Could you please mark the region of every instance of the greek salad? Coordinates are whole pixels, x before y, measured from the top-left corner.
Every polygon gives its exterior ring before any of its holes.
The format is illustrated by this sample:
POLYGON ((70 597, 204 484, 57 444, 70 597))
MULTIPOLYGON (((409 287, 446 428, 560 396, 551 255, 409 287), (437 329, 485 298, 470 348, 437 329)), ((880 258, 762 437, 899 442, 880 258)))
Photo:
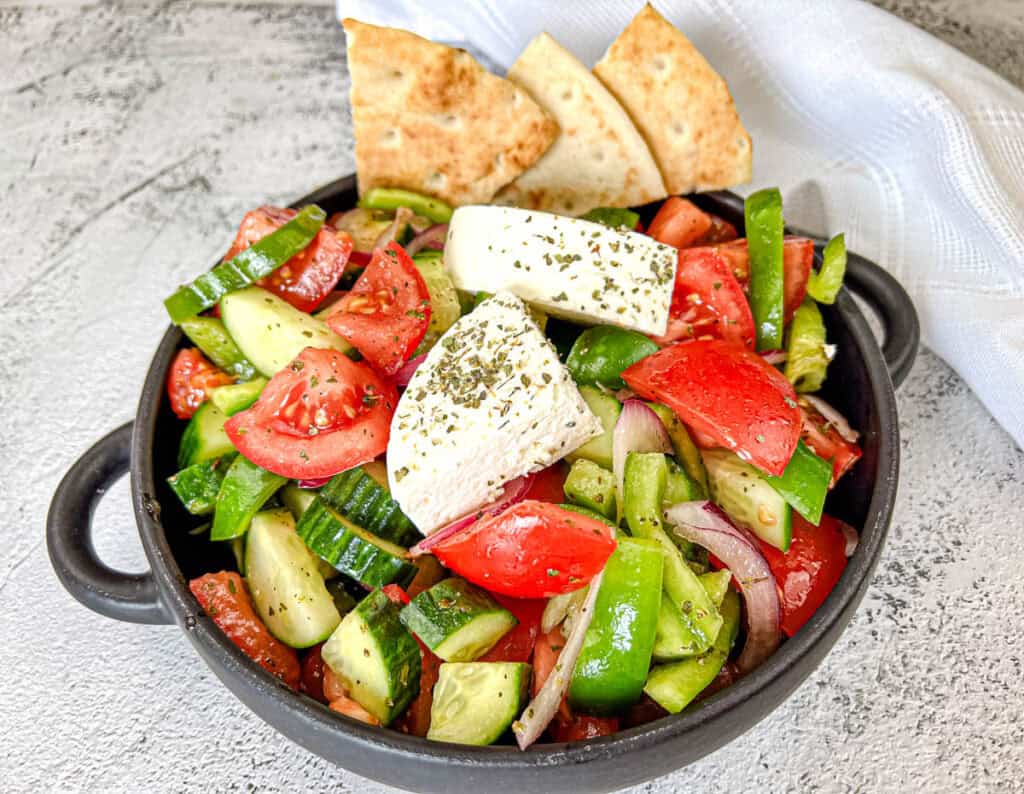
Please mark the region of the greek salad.
POLYGON ((828 492, 859 458, 856 431, 816 393, 833 357, 818 304, 834 302, 846 268, 843 236, 831 240, 816 271, 812 240, 784 235, 780 191, 760 190, 746 199, 744 239, 731 224, 676 196, 643 212, 599 207, 581 218, 500 206, 458 207, 403 190, 378 188, 366 192, 356 208, 329 218, 315 205, 297 211, 264 206, 247 213, 223 262, 167 298, 166 309, 189 341, 175 357, 166 383, 170 407, 184 423, 177 472, 167 484, 212 542, 231 545, 237 569, 206 573, 189 583, 202 611, 247 655, 288 686, 351 718, 438 741, 474 745, 583 740, 679 712, 756 668, 810 619, 837 582, 856 543, 856 531, 823 512, 828 492))

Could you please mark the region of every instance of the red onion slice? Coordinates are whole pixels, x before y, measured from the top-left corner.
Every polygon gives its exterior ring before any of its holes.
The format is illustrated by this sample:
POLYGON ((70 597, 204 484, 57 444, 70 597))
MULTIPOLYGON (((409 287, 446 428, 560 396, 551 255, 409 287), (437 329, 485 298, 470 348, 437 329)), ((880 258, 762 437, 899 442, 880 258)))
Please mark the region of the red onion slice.
POLYGON ((765 362, 774 366, 775 365, 785 362, 787 358, 787 352, 783 350, 770 350, 759 353, 765 362))
POLYGON ((569 683, 592 618, 604 571, 603 570, 591 580, 588 593, 573 622, 572 629, 553 669, 541 689, 527 706, 520 718, 511 725, 520 749, 525 750, 540 737, 557 712, 569 683))
POLYGON ((301 480, 297 481, 298 487, 304 489, 317 489, 321 487, 331 480, 331 476, 326 477, 301 480))
POLYGON ((613 432, 613 472, 616 480, 617 496, 621 505, 623 497, 623 481, 625 461, 629 452, 655 452, 672 453, 672 448, 670 438, 661 421, 651 408, 639 399, 626 400, 613 432))
POLYGON ((399 207, 395 213, 395 217, 391 224, 378 236, 374 244, 374 249, 379 248, 385 248, 391 241, 396 241, 399 233, 413 219, 414 215, 411 209, 404 207, 399 207))
POLYGON ((423 354, 407 361, 395 374, 394 379, 397 386, 402 387, 407 387, 411 379, 417 368, 422 364, 426 357, 426 354, 423 354))
POLYGON ((844 551, 846 557, 848 558, 852 556, 856 550, 859 544, 859 534, 855 528, 843 521, 837 521, 840 529, 844 536, 846 543, 844 551))
POLYGON ((737 663, 740 670, 745 673, 755 669, 777 649, 781 640, 779 625, 781 612, 775 579, 767 562, 754 542, 740 530, 710 501, 678 503, 664 512, 678 536, 705 548, 725 565, 739 582, 746 603, 747 621, 747 639, 737 663))
POLYGON ((531 473, 514 479, 504 485, 502 495, 495 501, 467 515, 457 519, 444 527, 434 532, 409 549, 410 557, 416 557, 428 553, 434 546, 473 525, 481 518, 486 515, 496 515, 511 506, 523 500, 533 483, 535 475, 531 473))
POLYGON ((435 224, 413 238, 405 248, 407 253, 411 256, 424 249, 439 250, 443 250, 447 235, 448 229, 448 224, 435 224))
POLYGON ((843 439, 851 443, 856 443, 859 437, 859 433, 851 427, 844 416, 828 403, 821 398, 808 394, 801 394, 800 399, 805 400, 824 417, 827 422, 838 432, 843 439))

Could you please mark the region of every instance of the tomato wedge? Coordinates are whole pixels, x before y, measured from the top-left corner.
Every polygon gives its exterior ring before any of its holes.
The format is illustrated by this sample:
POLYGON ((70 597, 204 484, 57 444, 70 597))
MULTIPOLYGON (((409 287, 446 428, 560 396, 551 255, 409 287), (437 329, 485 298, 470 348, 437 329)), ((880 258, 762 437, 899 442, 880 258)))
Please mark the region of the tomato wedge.
MULTIPOLYGON (((783 271, 784 312, 785 322, 789 322, 805 297, 807 285, 812 268, 814 253, 814 243, 811 239, 793 236, 785 236, 783 243, 783 271)), ((739 239, 714 247, 728 263, 738 281, 746 288, 749 282, 750 263, 746 239, 739 239)))
POLYGON ((710 215, 711 220, 711 224, 708 230, 697 243, 698 245, 709 246, 716 245, 732 241, 738 239, 738 234, 734 225, 715 215, 710 215))
POLYGON ((301 665, 301 672, 300 691, 321 702, 328 702, 324 694, 323 685, 325 665, 321 653, 322 643, 312 647, 303 658, 301 665))
POLYGON ((703 338, 721 338, 753 349, 755 334, 754 320, 743 288, 732 273, 728 264, 714 249, 703 247, 686 249, 679 252, 677 273, 666 334, 652 339, 663 346, 684 339, 703 338))
POLYGON ((267 470, 288 478, 301 480, 328 477, 374 459, 385 451, 389 435, 391 417, 397 404, 397 393, 394 386, 365 364, 353 361, 339 351, 306 348, 296 359, 271 379, 254 405, 230 418, 225 425, 228 437, 242 455, 267 470))
POLYGON ((499 639, 498 643, 477 661, 490 662, 528 662, 533 653, 535 644, 540 631, 541 620, 547 601, 543 599, 522 599, 499 595, 494 595, 495 599, 518 619, 518 624, 499 639))
POLYGON ((237 573, 224 571, 217 573, 209 573, 190 581, 189 587, 202 609, 239 649, 247 656, 293 689, 297 689, 300 683, 301 669, 296 651, 273 636, 256 613, 244 581, 237 573))
MULTIPOLYGON (((270 275, 255 282, 305 313, 313 311, 333 289, 345 271, 354 244, 349 235, 325 224, 307 248, 289 260, 270 275)), ((224 257, 225 261, 282 226, 296 215, 296 210, 267 206, 262 206, 246 214, 230 249, 224 257)))
POLYGON ((471 527, 442 541, 431 550, 445 567, 492 592, 519 598, 545 598, 578 589, 589 582, 603 567, 616 546, 609 529, 603 522, 565 510, 552 504, 529 500, 514 505, 498 515, 484 518, 471 527))
MULTIPOLYGON (((532 659, 533 672, 532 689, 532 694, 535 698, 554 669, 565 642, 560 627, 556 627, 547 633, 539 635, 536 642, 532 659)), ((571 720, 572 714, 565 695, 563 696, 558 712, 558 719, 571 720)))
POLYGON ((179 419, 190 419, 198 408, 208 397, 213 388, 235 382, 235 378, 219 369, 210 362, 195 347, 179 350, 172 362, 169 372, 166 386, 172 410, 179 419))
POLYGON ((404 249, 392 241, 386 248, 375 250, 371 261, 348 294, 340 300, 327 319, 328 325, 357 348, 368 361, 384 373, 392 376, 409 359, 425 335, 431 315, 429 293, 423 277, 404 249))
POLYGON ((623 372, 622 377, 630 388, 644 398, 665 404, 688 426, 721 446, 732 450, 745 460, 770 474, 781 476, 800 438, 801 418, 793 387, 786 378, 759 355, 735 344, 720 340, 697 340, 667 347, 637 362, 623 372))
POLYGON ((800 400, 802 423, 801 437, 810 449, 821 458, 832 461, 833 471, 830 487, 834 487, 840 477, 850 469, 863 454, 857 443, 847 441, 808 401, 800 400))
POLYGON ((825 515, 818 526, 813 525, 794 512, 792 527, 792 541, 788 552, 784 553, 758 539, 760 548, 773 573, 779 594, 782 612, 780 626, 787 636, 793 636, 812 616, 825 600, 838 581, 847 563, 845 552, 846 540, 837 520, 825 515))
POLYGON ((532 481, 523 498, 558 504, 565 502, 564 485, 568 472, 568 467, 564 462, 560 461, 534 474, 532 481))
POLYGON ((676 196, 671 196, 663 203, 648 227, 647 234, 662 243, 679 248, 685 248, 699 241, 712 227, 712 217, 686 199, 676 196))
POLYGON ((618 717, 599 717, 582 714, 573 714, 572 718, 565 720, 561 715, 557 715, 551 726, 552 736, 556 742, 574 742, 611 735, 618 731, 620 722, 618 717))

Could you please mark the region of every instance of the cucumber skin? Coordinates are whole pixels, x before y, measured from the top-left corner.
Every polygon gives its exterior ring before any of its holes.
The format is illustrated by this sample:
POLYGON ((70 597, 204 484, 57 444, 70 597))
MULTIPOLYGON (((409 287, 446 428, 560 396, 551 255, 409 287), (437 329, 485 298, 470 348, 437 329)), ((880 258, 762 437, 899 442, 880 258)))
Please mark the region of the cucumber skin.
POLYGON ((678 713, 696 698, 715 678, 727 660, 739 631, 740 606, 739 595, 730 589, 725 595, 722 604, 723 625, 711 649, 700 656, 653 668, 644 687, 644 692, 670 713, 678 713))
POLYGON ((530 664, 510 662, 446 662, 440 666, 431 711, 430 729, 427 734, 427 739, 476 746, 490 745, 502 736, 526 706, 532 671, 530 664), (467 674, 463 671, 503 676, 508 685, 499 689, 480 686, 464 695, 456 681, 467 674), (448 721, 443 711, 457 708, 458 714, 448 721))
POLYGON ((650 667, 662 590, 663 553, 657 541, 623 537, 607 563, 583 646, 574 668, 568 691, 569 702, 575 708, 592 713, 604 715, 618 712, 640 700, 650 667))
POLYGON ((468 662, 483 655, 506 633, 519 623, 512 613, 505 609, 485 591, 459 578, 451 577, 440 582, 420 593, 400 611, 401 622, 436 654, 446 661, 459 662, 468 662), (451 638, 468 628, 480 618, 498 615, 506 616, 504 631, 484 640, 484 644, 472 649, 475 655, 471 658, 465 658, 462 647, 453 651, 442 647, 451 638))
POLYGON ((244 559, 247 583, 260 616, 272 634, 287 645, 297 648, 306 648, 326 640, 342 620, 322 578, 317 571, 315 559, 294 532, 294 521, 288 511, 281 509, 257 514, 252 521, 252 530, 246 539, 244 559), (291 583, 284 581, 284 576, 290 573, 294 578, 291 583))
POLYGON ((217 497, 210 537, 215 541, 228 540, 245 534, 252 519, 276 491, 286 483, 287 479, 263 469, 239 454, 229 467, 217 497))
POLYGON ((418 533, 412 522, 404 514, 396 501, 392 499, 389 492, 359 466, 337 475, 324 485, 320 492, 320 499, 342 516, 384 540, 402 546, 410 545, 418 533))
POLYGON ((167 478, 168 485, 189 513, 200 516, 212 514, 216 505, 216 499, 225 475, 234 455, 230 453, 222 457, 201 462, 188 467, 167 478))
POLYGON ((255 376, 256 370, 252 363, 247 360, 228 333, 222 321, 215 317, 196 316, 180 322, 179 326, 187 337, 219 368, 236 376, 243 381, 248 381, 255 376))
POLYGON ((322 659, 341 680, 356 701, 385 725, 402 713, 419 692, 419 683, 422 667, 420 649, 416 641, 399 620, 399 607, 379 589, 373 591, 342 619, 341 623, 322 648, 322 659), (359 654, 365 658, 372 658, 375 652, 383 663, 387 691, 382 701, 366 696, 366 683, 353 675, 361 660, 349 661, 349 654, 359 654), (356 637, 373 645, 360 648, 358 643, 345 643, 346 631, 353 623, 362 623, 362 630, 357 630, 356 637))
POLYGON ((663 528, 661 516, 668 469, 665 455, 658 453, 632 453, 627 456, 624 472, 624 511, 627 522, 635 537, 652 539, 660 544, 665 555, 663 580, 665 590, 680 612, 681 619, 693 636, 689 653, 701 653, 711 646, 721 627, 721 617, 680 550, 663 528))
POLYGON ((177 461, 179 469, 184 469, 192 465, 223 456, 235 450, 223 428, 227 417, 211 403, 205 401, 197 410, 186 426, 180 441, 177 461))
POLYGON ((417 573, 415 565, 362 537, 341 519, 318 497, 303 514, 297 525, 298 534, 315 554, 324 559, 342 573, 371 588, 395 583, 405 587, 417 573))

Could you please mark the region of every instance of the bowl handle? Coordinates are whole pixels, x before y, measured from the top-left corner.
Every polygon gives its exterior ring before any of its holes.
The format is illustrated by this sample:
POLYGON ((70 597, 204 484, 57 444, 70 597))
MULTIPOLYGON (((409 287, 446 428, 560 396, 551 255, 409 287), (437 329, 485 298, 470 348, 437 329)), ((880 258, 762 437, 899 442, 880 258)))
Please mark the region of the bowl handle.
POLYGON ((85 606, 102 615, 124 621, 146 624, 168 624, 174 622, 160 599, 152 573, 130 574, 114 570, 99 560, 92 541, 92 519, 95 508, 111 484, 129 469, 132 425, 130 421, 98 441, 74 463, 56 489, 47 517, 46 538, 50 559, 58 578, 69 593, 85 606))
POLYGON ((845 283, 856 295, 864 300, 878 316, 883 326, 885 335, 882 351, 894 387, 899 387, 910 372, 918 351, 920 336, 920 326, 918 316, 910 297, 900 283, 887 271, 870 261, 854 253, 848 253, 845 283))

